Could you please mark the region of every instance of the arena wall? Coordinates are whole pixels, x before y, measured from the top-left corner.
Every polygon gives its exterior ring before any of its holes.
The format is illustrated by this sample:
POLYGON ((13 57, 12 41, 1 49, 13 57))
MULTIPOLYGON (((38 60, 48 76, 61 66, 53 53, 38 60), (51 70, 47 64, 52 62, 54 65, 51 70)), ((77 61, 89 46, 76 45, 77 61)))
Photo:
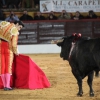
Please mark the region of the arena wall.
POLYGON ((41 54, 46 53, 60 53, 61 48, 59 47, 55 44, 35 44, 37 45, 33 44, 35 45, 18 45, 18 49, 20 54, 40 54, 43 53, 41 54))

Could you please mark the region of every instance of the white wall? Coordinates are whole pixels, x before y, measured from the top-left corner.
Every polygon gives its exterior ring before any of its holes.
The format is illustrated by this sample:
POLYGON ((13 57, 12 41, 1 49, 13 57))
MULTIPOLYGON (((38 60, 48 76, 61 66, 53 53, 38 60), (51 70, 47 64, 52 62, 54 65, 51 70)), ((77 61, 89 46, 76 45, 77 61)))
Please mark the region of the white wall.
POLYGON ((55 44, 35 44, 37 45, 33 44, 35 45, 18 45, 18 47, 19 53, 23 54, 27 54, 38 53, 60 53, 61 49, 60 47, 59 47, 55 44))

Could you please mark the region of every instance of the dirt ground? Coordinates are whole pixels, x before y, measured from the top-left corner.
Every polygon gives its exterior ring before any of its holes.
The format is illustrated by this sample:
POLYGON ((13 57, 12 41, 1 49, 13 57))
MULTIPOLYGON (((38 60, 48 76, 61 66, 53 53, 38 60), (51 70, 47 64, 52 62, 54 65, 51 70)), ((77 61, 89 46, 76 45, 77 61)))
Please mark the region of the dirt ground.
POLYGON ((96 78, 94 77, 93 87, 95 94, 95 96, 93 97, 89 97, 89 88, 86 81, 87 81, 87 76, 83 81, 83 89, 84 93, 82 97, 77 97, 76 95, 78 91, 78 88, 77 83, 74 77, 71 72, 71 69, 67 61, 63 61, 60 57, 59 54, 30 54, 32 55, 26 54, 28 55, 37 63, 44 72, 48 78, 51 84, 51 87, 49 88, 35 90, 23 89, 15 89, 12 91, 4 91, 2 88, 0 91, 0 100, 100 100, 100 78, 96 78))

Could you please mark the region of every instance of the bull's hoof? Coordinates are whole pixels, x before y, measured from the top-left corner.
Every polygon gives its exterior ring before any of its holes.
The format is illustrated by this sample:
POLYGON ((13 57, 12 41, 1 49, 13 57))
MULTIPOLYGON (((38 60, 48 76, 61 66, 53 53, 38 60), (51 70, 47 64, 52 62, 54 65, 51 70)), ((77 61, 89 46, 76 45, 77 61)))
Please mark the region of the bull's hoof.
POLYGON ((81 93, 79 92, 78 91, 77 96, 78 96, 82 97, 83 93, 82 91, 81 93))
POLYGON ((94 97, 94 93, 90 93, 90 97, 94 97))

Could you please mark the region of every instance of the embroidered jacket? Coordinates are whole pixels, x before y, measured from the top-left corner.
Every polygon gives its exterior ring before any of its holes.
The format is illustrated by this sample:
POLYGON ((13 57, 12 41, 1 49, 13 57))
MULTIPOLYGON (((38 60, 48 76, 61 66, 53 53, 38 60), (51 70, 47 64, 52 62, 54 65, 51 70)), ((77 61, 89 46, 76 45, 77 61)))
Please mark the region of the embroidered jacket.
POLYGON ((10 48, 12 51, 13 52, 16 54, 17 52, 17 46, 18 36, 19 32, 18 32, 17 28, 16 28, 14 23, 6 22, 7 21, 2 21, 0 24, 0 38, 8 42, 9 42, 10 48))

